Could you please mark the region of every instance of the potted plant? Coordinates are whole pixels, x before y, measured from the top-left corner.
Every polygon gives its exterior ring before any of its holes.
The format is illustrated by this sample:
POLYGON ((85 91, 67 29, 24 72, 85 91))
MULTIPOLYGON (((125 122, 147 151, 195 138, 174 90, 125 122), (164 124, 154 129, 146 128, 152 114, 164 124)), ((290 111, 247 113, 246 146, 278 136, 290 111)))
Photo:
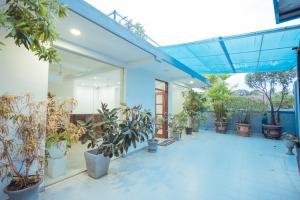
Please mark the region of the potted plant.
POLYGON ((38 190, 39 186, 42 181, 43 168, 44 164, 44 146, 43 142, 45 137, 46 113, 46 102, 35 102, 29 94, 24 96, 0 96, 0 144, 1 148, 0 155, 0 179, 9 181, 9 184, 5 187, 4 192, 8 195, 10 200, 38 200, 38 190))
POLYGON ((250 120, 251 114, 256 113, 264 112, 266 110, 266 106, 264 102, 261 100, 254 99, 249 97, 239 96, 241 97, 237 96, 235 97, 231 97, 228 105, 231 112, 236 114, 237 118, 236 127, 236 131, 238 135, 247 137, 250 136, 251 127, 250 120))
POLYGON ((183 104, 183 110, 188 117, 188 127, 186 127, 186 134, 190 135, 193 131, 196 132, 198 131, 199 127, 199 122, 201 113, 206 107, 206 102, 207 100, 204 94, 202 93, 197 92, 193 90, 189 90, 189 91, 183 93, 184 99, 185 97, 183 104))
POLYGON ((70 115, 76 104, 76 101, 73 99, 69 99, 60 101, 53 95, 49 93, 47 101, 47 121, 46 142, 47 170, 49 176, 54 178, 64 174, 66 171, 66 156, 67 148, 70 148, 72 144, 74 144, 78 142, 81 135, 84 131, 84 128, 79 125, 76 125, 70 122, 70 115))
POLYGON ((294 149, 295 145, 299 145, 299 141, 300 142, 298 137, 293 134, 285 132, 285 133, 282 134, 282 138, 286 141, 286 146, 288 150, 289 151, 285 154, 292 155, 294 155, 293 151, 293 147, 294 149))
POLYGON ((288 94, 290 85, 294 80, 296 76, 295 70, 289 70, 291 71, 277 72, 253 73, 247 74, 246 81, 247 85, 251 88, 257 89, 267 100, 270 108, 271 122, 267 124, 263 124, 263 133, 266 138, 275 139, 280 139, 281 135, 281 129, 279 113, 281 107, 285 99, 288 94), (275 93, 279 88, 280 99, 276 110, 275 103, 273 98, 275 93))
POLYGON ((208 78, 211 84, 210 88, 208 90, 208 95, 210 99, 211 105, 214 112, 215 118, 215 124, 214 122, 216 132, 221 133, 226 133, 228 125, 228 123, 229 111, 227 107, 228 101, 230 97, 232 94, 226 82, 224 81, 230 76, 224 75, 209 75, 208 78))
POLYGON ((171 137, 178 141, 179 139, 180 141, 181 136, 181 132, 177 118, 175 116, 169 115, 168 124, 168 130, 170 134, 171 137))
POLYGON ((82 144, 88 143, 88 147, 93 149, 84 153, 85 157, 88 175, 96 179, 105 175, 108 171, 110 160, 113 157, 118 157, 127 153, 130 146, 133 145, 135 149, 138 142, 142 142, 146 140, 148 136, 146 131, 145 124, 142 120, 144 116, 139 105, 132 108, 127 107, 119 108, 109 109, 107 104, 102 103, 101 107, 98 111, 100 116, 99 121, 95 121, 95 119, 91 119, 86 122, 78 122, 85 127, 86 131, 81 137, 82 144))
MULTIPOLYGON (((156 133, 158 132, 159 128, 155 125, 157 119, 155 119, 152 117, 152 113, 148 110, 146 110, 142 113, 141 117, 141 121, 142 123, 140 133, 142 133, 144 137, 148 139, 148 152, 153 153, 157 152, 158 146, 158 141, 156 138, 156 133)), ((159 120, 163 120, 161 117, 159 120)))

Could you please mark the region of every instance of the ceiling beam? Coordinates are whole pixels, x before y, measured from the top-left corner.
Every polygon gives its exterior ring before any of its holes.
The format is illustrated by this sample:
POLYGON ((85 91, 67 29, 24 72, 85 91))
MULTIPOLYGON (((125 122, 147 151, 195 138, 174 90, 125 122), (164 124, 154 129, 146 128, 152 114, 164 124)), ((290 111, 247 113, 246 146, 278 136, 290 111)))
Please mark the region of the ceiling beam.
POLYGON ((232 69, 233 73, 236 73, 236 69, 234 67, 231 59, 225 44, 223 40, 224 39, 220 37, 219 39, 219 43, 223 51, 225 56, 226 56, 228 62, 232 69))

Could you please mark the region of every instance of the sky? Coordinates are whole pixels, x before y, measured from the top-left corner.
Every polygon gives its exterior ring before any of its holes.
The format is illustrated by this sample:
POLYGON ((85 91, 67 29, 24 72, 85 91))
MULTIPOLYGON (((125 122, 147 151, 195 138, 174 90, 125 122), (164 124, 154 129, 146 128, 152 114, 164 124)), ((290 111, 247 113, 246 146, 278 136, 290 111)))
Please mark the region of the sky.
MULTIPOLYGON (((128 16, 135 23, 139 22, 144 26, 147 35, 162 46, 182 43, 196 41, 209 38, 238 34, 292 25, 300 24, 300 19, 284 23, 280 25, 276 25, 273 4, 273 0, 183 0, 104 0, 85 0, 89 3, 104 13, 107 14, 115 10, 124 16, 128 16)), ((239 84, 239 88, 246 88, 246 84, 242 84, 245 74, 237 74, 230 78, 230 85, 233 86, 239 84)))

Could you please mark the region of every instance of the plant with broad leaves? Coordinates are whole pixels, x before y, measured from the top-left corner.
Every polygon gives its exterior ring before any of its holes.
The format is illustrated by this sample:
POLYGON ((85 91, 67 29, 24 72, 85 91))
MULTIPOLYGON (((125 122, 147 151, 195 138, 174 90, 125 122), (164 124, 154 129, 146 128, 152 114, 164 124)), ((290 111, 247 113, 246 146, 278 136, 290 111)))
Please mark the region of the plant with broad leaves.
POLYGON ((55 26, 56 18, 65 18, 67 9, 66 6, 62 5, 59 0, 38 0, 40 1, 32 0, 6 0, 4 5, 0 8, 0 28, 5 28, 8 32, 5 38, 10 38, 14 39, 16 45, 23 46, 27 49, 35 53, 39 58, 41 60, 52 62, 59 62, 60 60, 59 56, 56 50, 52 47, 53 43, 57 38, 58 34, 55 26))
POLYGON ((142 106, 135 106, 131 108, 126 106, 119 108, 109 109, 107 104, 101 103, 101 109, 98 110, 100 116, 98 121, 95 121, 95 119, 90 119, 86 122, 78 122, 85 127, 87 131, 81 137, 81 142, 84 144, 88 142, 88 148, 98 148, 98 154, 101 154, 106 157, 118 157, 125 153, 127 153, 130 146, 137 147, 137 143, 145 141, 153 131, 153 126, 154 128, 151 112, 147 111, 141 111, 142 106))

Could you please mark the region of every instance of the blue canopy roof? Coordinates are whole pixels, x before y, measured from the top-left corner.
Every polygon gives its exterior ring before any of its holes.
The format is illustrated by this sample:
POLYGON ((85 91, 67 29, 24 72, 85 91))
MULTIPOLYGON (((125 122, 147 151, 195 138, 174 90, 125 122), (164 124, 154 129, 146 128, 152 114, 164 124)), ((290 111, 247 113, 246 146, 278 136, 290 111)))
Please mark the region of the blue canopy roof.
POLYGON ((232 36, 222 37, 182 44, 160 47, 163 51, 189 67, 196 72, 204 74, 238 73, 259 72, 263 72, 282 71, 291 69, 296 66, 296 54, 293 48, 299 46, 300 36, 300 25, 293 26, 245 34, 232 36))

